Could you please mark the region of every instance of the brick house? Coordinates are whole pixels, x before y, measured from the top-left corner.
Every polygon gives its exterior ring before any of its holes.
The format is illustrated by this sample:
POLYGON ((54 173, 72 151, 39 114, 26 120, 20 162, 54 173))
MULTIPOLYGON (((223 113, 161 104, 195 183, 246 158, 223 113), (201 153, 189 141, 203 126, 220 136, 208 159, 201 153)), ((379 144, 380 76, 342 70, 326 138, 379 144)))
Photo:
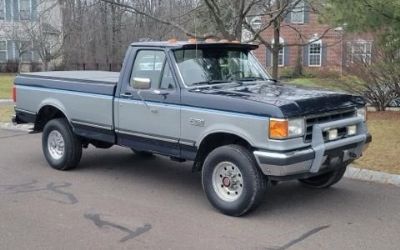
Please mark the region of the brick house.
MULTIPOLYGON (((347 66, 356 59, 364 60, 370 63, 372 56, 373 35, 369 34, 353 34, 345 33, 341 27, 336 28, 319 22, 317 13, 308 5, 306 1, 302 1, 286 16, 280 32, 280 42, 283 46, 280 52, 278 61, 281 75, 284 71, 291 72, 299 63, 305 72, 316 73, 334 73, 341 74, 345 71, 347 66)), ((261 45, 254 53, 265 67, 271 67, 272 56, 271 52, 265 46, 261 45)), ((273 42, 273 29, 267 29, 262 34, 265 40, 273 42)))

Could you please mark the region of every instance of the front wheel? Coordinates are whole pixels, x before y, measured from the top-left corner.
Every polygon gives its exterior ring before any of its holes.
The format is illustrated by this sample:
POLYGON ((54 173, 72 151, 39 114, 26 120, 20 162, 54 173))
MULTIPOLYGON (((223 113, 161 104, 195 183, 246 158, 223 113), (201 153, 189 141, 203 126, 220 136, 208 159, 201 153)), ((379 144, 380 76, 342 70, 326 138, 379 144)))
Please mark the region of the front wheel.
POLYGON ((260 171, 253 156, 250 151, 243 147, 238 145, 226 145, 214 149, 206 158, 203 166, 202 175, 202 182, 203 188, 208 199, 213 206, 225 214, 233 216, 240 216, 253 209, 259 204, 265 192, 267 185, 267 179, 260 171))
POLYGON ((58 119, 54 119, 50 121, 45 125, 42 136, 42 148, 46 159, 50 166, 58 170, 66 170, 71 169, 77 166, 81 158, 82 154, 82 144, 80 140, 73 132, 67 120, 63 118, 58 119))
POLYGON ((299 179, 299 182, 303 184, 304 186, 312 188, 320 189, 327 188, 335 184, 341 180, 347 168, 347 165, 344 165, 339 167, 339 168, 329 172, 316 176, 304 179, 299 179))

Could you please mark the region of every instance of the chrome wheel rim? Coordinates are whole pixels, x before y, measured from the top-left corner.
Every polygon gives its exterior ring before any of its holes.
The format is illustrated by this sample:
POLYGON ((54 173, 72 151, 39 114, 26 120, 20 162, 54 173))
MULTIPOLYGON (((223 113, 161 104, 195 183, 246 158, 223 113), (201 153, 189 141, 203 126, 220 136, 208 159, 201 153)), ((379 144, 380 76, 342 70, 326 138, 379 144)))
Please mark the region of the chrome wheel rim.
POLYGON ((62 158, 64 154, 65 147, 64 139, 62 135, 59 131, 55 130, 54 130, 49 133, 47 142, 48 150, 48 151, 50 155, 53 159, 58 160, 62 158))
POLYGON ((237 200, 242 193, 243 189, 243 177, 241 172, 239 168, 232 162, 225 161, 220 163, 214 168, 212 180, 214 190, 218 196, 220 198, 225 201, 231 202, 237 200))

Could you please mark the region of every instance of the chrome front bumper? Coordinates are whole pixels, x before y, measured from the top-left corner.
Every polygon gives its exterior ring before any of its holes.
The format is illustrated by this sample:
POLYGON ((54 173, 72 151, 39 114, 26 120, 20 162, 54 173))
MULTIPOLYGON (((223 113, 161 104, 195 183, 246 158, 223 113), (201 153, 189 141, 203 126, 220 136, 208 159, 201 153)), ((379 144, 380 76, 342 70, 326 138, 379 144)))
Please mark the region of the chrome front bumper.
POLYGON ((313 174, 320 172, 322 169, 338 163, 356 159, 360 157, 372 138, 368 133, 363 119, 359 117, 345 119, 321 124, 315 124, 313 127, 311 147, 287 152, 274 152, 258 150, 253 152, 257 162, 260 168, 265 175, 274 176, 288 176, 308 173, 313 174), (324 142, 323 132, 329 129, 347 126, 356 125, 357 129, 356 135, 333 141, 328 142, 324 142), (341 152, 332 154, 335 150, 341 152))

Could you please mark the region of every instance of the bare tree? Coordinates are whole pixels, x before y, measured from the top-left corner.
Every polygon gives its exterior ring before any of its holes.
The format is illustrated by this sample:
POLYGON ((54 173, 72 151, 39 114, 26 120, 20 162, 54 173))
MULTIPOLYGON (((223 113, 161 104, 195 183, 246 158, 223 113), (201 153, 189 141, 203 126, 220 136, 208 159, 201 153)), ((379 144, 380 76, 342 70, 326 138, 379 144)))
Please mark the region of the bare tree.
POLYGON ((12 23, 3 28, 4 30, 6 35, 6 39, 14 42, 15 50, 16 54, 15 63, 17 66, 17 71, 20 72, 22 63, 22 58, 26 55, 30 53, 32 53, 33 48, 32 43, 29 36, 25 33, 21 26, 17 23, 12 23))
MULTIPOLYGON (((192 9, 183 14, 179 15, 172 13, 166 17, 160 16, 151 8, 140 8, 139 1, 132 1, 100 0, 99 1, 123 8, 127 11, 150 19, 163 24, 171 26, 188 36, 201 39, 212 38, 216 38, 242 41, 242 35, 244 31, 250 32, 250 37, 246 42, 257 42, 263 45, 272 52, 272 76, 277 79, 278 73, 278 63, 279 51, 283 48, 279 41, 281 28, 287 26, 299 35, 299 42, 294 44, 285 44, 285 46, 304 46, 313 41, 306 37, 296 26, 284 22, 284 20, 291 12, 302 0, 239 0, 235 1, 227 0, 205 0, 197 1, 192 5, 192 9), (265 39, 262 33, 268 29, 273 29, 274 34, 272 41, 265 39), (251 21, 254 16, 261 16, 260 22, 257 28, 252 25, 251 21), (186 18, 186 22, 182 23, 177 21, 177 16, 186 18)), ((306 11, 311 11, 316 13, 321 6, 317 0, 310 0, 306 3, 311 6, 306 11)), ((313 40, 319 40, 329 32, 329 27, 313 40)), ((154 1, 145 1, 149 3, 154 1)))
POLYGON ((384 111, 390 102, 400 97, 400 67, 398 53, 397 51, 389 51, 382 48, 374 48, 374 61, 361 56, 352 58, 348 62, 347 71, 362 81, 354 84, 354 82, 348 83, 343 83, 344 86, 349 92, 361 95, 372 105, 377 108, 378 111, 384 111))

